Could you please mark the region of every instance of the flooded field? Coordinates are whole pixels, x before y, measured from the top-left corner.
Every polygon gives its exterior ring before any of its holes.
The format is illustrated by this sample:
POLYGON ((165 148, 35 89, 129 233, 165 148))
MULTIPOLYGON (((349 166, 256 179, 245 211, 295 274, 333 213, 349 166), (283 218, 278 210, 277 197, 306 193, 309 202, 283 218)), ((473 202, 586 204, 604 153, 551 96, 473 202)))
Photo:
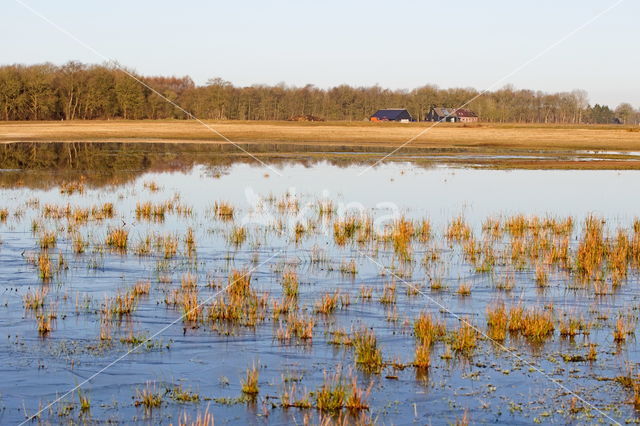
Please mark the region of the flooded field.
POLYGON ((638 319, 640 264, 640 170, 489 170, 474 163, 452 164, 416 156, 367 168, 372 162, 360 155, 260 156, 263 165, 246 157, 227 156, 206 145, 180 152, 171 145, 13 144, 0 149, 0 423, 91 423, 190 424, 209 415, 219 424, 313 424, 622 423, 638 421, 640 405, 640 355, 635 334, 638 319))

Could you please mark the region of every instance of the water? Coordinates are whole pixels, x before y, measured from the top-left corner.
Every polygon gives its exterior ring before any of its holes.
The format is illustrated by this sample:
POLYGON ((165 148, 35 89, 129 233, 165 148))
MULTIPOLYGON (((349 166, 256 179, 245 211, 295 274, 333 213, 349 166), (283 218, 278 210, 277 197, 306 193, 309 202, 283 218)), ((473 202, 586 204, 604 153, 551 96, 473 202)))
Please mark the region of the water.
POLYGON ((43 148, 25 167, 24 152, 4 156, 0 164, 0 209, 7 208, 8 217, 0 224, 2 289, 0 298, 1 422, 15 424, 40 411, 42 422, 107 421, 175 424, 184 412, 192 418, 208 409, 219 423, 301 423, 306 416, 314 423, 331 414, 312 409, 281 408, 281 392, 295 377, 299 396, 319 389, 326 375, 339 369, 365 389, 370 385, 369 410, 351 414, 350 422, 368 416, 380 423, 451 423, 466 417, 472 422, 504 423, 622 421, 635 418, 630 391, 611 379, 625 374, 639 356, 632 333, 622 345, 613 341, 613 326, 622 314, 633 332, 637 320, 638 270, 632 263, 622 284, 602 294, 575 285, 575 272, 554 264, 548 267, 548 286, 536 284, 536 261, 518 267, 504 255, 514 244, 507 235, 488 240, 499 256, 490 271, 481 271, 463 254, 463 245, 443 237, 449 222, 462 215, 481 245, 483 241, 482 224, 489 218, 504 219, 518 215, 574 220, 573 231, 568 234, 571 256, 575 256, 584 221, 590 214, 603 218, 608 237, 621 227, 630 232, 638 212, 638 171, 576 170, 496 170, 402 161, 385 163, 360 174, 368 165, 361 160, 317 161, 304 158, 264 159, 270 167, 217 153, 175 153, 170 146, 128 149, 118 145, 66 156, 68 146, 59 143, 53 152, 43 148), (552 337, 537 345, 520 336, 509 335, 502 346, 487 340, 485 312, 501 300, 509 306, 550 307, 557 327, 552 337), (449 356, 453 336, 433 344, 429 370, 414 368, 413 320, 422 312, 432 313, 453 334, 463 319, 479 329, 479 341, 471 356, 449 356), (251 326, 205 319, 209 305, 225 294, 227 279, 233 269, 251 274, 251 288, 269 301, 260 318, 251 326), (282 300, 282 273, 294 269, 299 279, 298 309, 300 318, 314 318, 313 339, 280 340, 278 328, 287 326, 286 315, 274 319, 272 302, 282 300), (364 327, 375 331, 385 364, 380 373, 368 373, 355 364, 353 347, 330 344, 336 330, 352 333, 364 327), (412 241, 411 260, 403 259, 381 235, 401 216, 417 221, 429 218, 433 231, 429 242, 412 241), (200 321, 184 321, 181 308, 167 303, 187 273, 197 277, 198 301, 205 307, 200 321), (150 292, 136 297, 135 309, 130 315, 113 315, 107 320, 111 340, 99 339, 104 307, 139 282, 150 281, 150 292), (348 216, 372 218, 373 236, 360 243, 335 244, 333 222, 348 216), (115 215, 81 222, 45 215, 46 206, 89 208, 111 202, 115 215), (258 365, 260 392, 254 401, 238 401, 246 368, 258 365), (558 332, 564 314, 590 322, 590 333, 562 339, 558 332), (167 255, 152 243, 148 254, 135 254, 145 237, 172 237, 178 245, 175 255, 167 255), (337 290, 351 302, 328 315, 314 313, 316 302, 337 290), (172 204, 161 222, 136 216, 136 204, 146 202, 172 204), (127 253, 105 246, 106 234, 121 227, 129 232, 127 253), (162 405, 149 412, 135 402, 146 387, 162 394, 162 405), (46 287, 45 307, 25 309, 24 296, 46 287), (43 281, 35 264, 41 252, 49 254, 54 274, 43 281), (199 395, 199 402, 180 403, 169 392, 178 385, 199 395), (235 207, 233 222, 217 218, 212 207, 223 200, 235 207), (40 336, 37 329, 37 317, 55 311, 51 331, 40 336), (569 362, 567 356, 585 354, 593 342, 599 352, 596 361, 569 362), (330 199, 336 210, 330 218, 319 216, 317 204, 330 199), (56 247, 41 249, 40 238, 46 230, 56 233, 56 247), (246 241, 234 246, 229 235, 241 225, 248 231, 246 241), (395 304, 379 303, 386 286, 396 285, 395 304), (74 253, 73 238, 79 234, 88 244, 83 253, 74 253), (92 401, 90 410, 81 412, 77 387, 92 401), (83 191, 60 193, 68 182, 83 182, 83 191), (471 284, 471 295, 463 298, 456 293, 461 282, 471 284), (188 228, 195 232, 195 251, 189 252, 186 241, 188 228), (496 288, 507 276, 515 282, 510 292, 496 288), (279 201, 296 201, 297 209, 278 208, 279 201), (372 290, 372 300, 360 299, 362 286, 372 290), (432 251, 440 256, 431 263, 422 259, 432 251), (306 230, 297 239, 294 231, 298 223, 306 230), (352 260, 357 273, 346 271, 352 260), (125 342, 133 337, 143 344, 125 342))

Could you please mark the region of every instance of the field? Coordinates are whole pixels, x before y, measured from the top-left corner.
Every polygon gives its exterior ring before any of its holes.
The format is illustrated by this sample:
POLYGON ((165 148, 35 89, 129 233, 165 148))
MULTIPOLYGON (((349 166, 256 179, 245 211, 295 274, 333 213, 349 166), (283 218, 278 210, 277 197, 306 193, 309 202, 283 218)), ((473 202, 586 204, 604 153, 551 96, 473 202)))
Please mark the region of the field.
MULTIPOLYGON (((267 142, 312 143, 319 145, 354 145, 394 147, 407 141, 424 131, 410 146, 433 148, 476 148, 542 150, 593 150, 626 151, 640 150, 640 128, 623 126, 575 126, 496 124, 461 124, 441 123, 435 126, 431 123, 406 123, 332 122, 318 123, 212 121, 206 124, 234 142, 253 143, 267 142)), ((6 142, 25 141, 142 141, 167 142, 194 141, 203 142, 224 141, 220 136, 196 121, 76 121, 72 122, 0 122, 0 141, 6 142)))
POLYGON ((17 144, 4 145, 0 158, 0 267, 3 272, 0 355, 3 379, 0 388, 3 422, 80 423, 102 422, 187 424, 234 423, 358 424, 605 423, 637 422, 640 403, 637 333, 640 272, 640 222, 636 198, 629 195, 638 180, 638 170, 502 170, 406 160, 382 164, 360 175, 367 162, 265 158, 267 167, 248 159, 211 160, 221 155, 162 144, 17 144))

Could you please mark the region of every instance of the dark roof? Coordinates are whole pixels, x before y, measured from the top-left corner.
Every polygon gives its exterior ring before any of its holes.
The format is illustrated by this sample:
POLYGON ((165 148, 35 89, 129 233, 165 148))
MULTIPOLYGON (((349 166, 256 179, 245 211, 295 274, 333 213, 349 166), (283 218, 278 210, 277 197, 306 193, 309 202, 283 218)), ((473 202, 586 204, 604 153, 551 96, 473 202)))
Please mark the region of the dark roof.
POLYGON ((409 118, 411 117, 409 113, 406 109, 399 108, 397 109, 383 109, 379 110, 372 116, 378 119, 395 120, 400 118, 403 116, 409 118))
POLYGON ((477 117, 477 114, 474 112, 468 109, 464 109, 460 108, 456 110, 456 115, 459 117, 477 117))
POLYGON ((468 109, 458 108, 459 109, 451 108, 435 107, 434 110, 436 114, 440 117, 448 117, 446 116, 455 117, 477 117, 476 113, 468 109))

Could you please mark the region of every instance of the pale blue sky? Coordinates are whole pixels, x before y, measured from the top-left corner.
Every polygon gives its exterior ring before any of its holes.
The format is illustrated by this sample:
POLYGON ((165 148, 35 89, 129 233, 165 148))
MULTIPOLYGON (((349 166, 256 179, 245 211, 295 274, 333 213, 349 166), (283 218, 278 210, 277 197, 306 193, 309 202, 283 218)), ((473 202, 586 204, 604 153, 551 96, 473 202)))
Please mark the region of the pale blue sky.
MULTIPOLYGON (((433 83, 441 87, 473 87, 483 90, 618 0, 514 0, 403 1, 223 1, 113 0, 106 2, 79 0, 22 0, 103 54, 146 75, 190 75, 199 85, 211 77, 220 77, 238 85, 287 83, 293 85, 314 84, 322 88, 344 83, 358 86, 377 84, 391 88, 411 88, 433 83)), ((640 0, 625 0, 616 8, 501 84, 546 91, 568 91, 578 88, 587 90, 591 101, 615 105, 624 101, 640 108, 640 25, 640 0)), ((2 0, 0 19, 0 63, 37 63, 47 61, 60 64, 72 59, 87 62, 101 62, 100 58, 44 22, 13 0, 2 0)))

